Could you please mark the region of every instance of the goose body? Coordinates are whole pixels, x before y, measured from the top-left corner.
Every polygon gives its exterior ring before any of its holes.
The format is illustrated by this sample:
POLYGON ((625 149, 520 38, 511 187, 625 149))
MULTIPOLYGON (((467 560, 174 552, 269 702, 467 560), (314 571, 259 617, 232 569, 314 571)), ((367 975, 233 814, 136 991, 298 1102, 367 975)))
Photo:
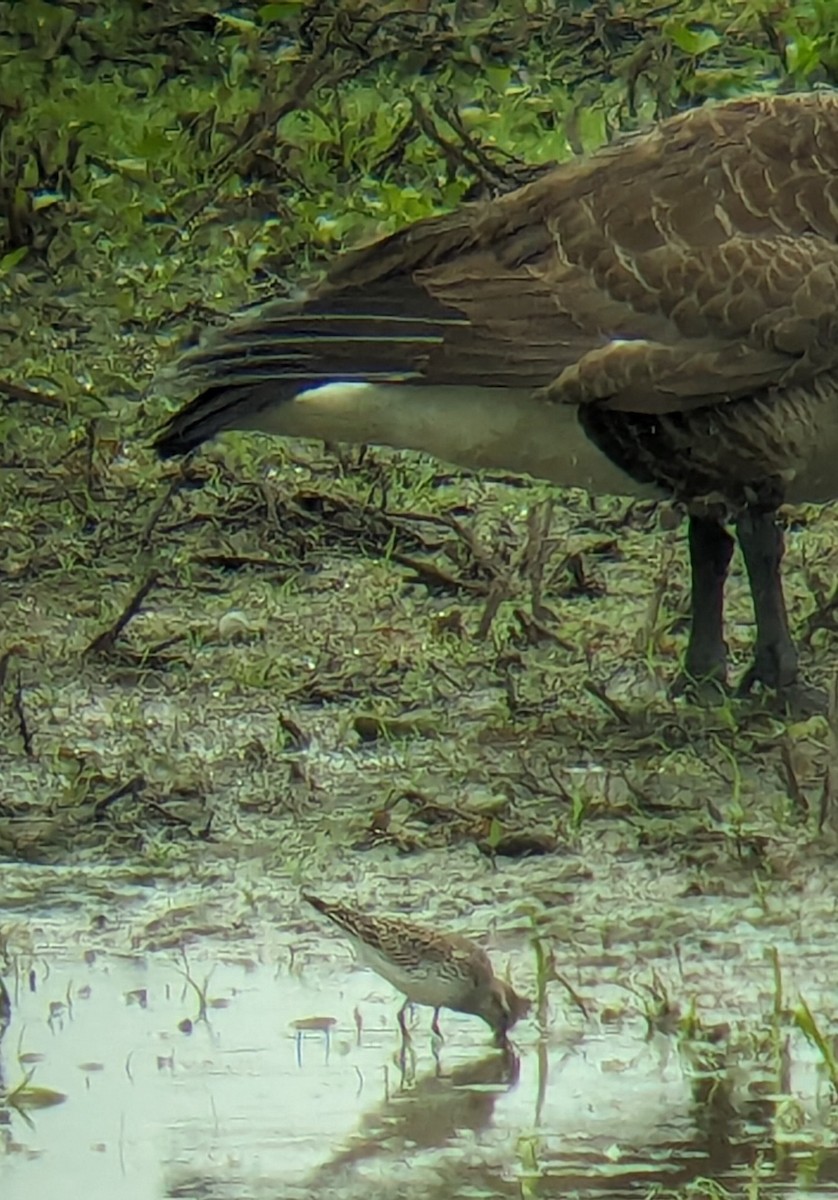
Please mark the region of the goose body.
POLYGON ((166 425, 156 442, 161 455, 183 454, 228 428, 420 449, 464 466, 504 468, 599 493, 674 496, 689 508, 694 617, 686 661, 688 675, 725 681, 722 592, 733 545, 724 523, 734 521, 750 578, 757 624, 756 659, 746 678, 788 692, 798 686, 797 656, 788 629, 780 578, 782 538, 774 516, 780 504, 838 498, 838 92, 746 97, 686 112, 553 170, 507 196, 417 223, 336 260, 319 283, 296 301, 268 301, 215 330, 179 364, 197 395, 166 425))

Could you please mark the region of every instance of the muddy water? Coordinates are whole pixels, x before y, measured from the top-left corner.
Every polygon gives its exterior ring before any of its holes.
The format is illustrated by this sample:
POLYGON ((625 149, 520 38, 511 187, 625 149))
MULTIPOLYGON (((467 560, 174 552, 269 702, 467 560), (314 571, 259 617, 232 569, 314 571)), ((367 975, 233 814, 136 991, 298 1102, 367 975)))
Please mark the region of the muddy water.
MULTIPOLYGON (((483 1196, 645 1195, 656 1186, 674 1190, 708 1176, 740 1195, 835 1196, 838 1166, 831 1109, 818 1056, 799 1033, 760 1037, 721 1026, 699 1044, 631 1014, 611 1013, 605 989, 595 1017, 573 1019, 557 996, 546 1030, 529 1021, 516 1031, 516 1056, 494 1052, 482 1025, 471 1018, 444 1014, 444 1045, 431 1043, 428 1012, 420 1012, 410 1051, 401 1050, 394 1019, 399 1002, 385 983, 328 955, 334 943, 279 969, 220 946, 134 955, 72 947, 59 929, 42 929, 23 952, 11 953, 5 977, 13 1014, 0 1047, 0 1081, 8 1096, 0 1108, 0 1193, 5 1200, 61 1195, 64 1200, 156 1200, 160 1197, 351 1197, 364 1195, 483 1196), (16 1090, 28 1075, 31 1092, 16 1090)), ((730 972, 728 951, 708 946, 702 970, 707 994, 730 972)), ((760 963, 757 945, 741 956, 742 992, 759 993, 747 962, 760 963)), ((807 985, 820 995, 825 979, 814 963, 807 985)), ((590 978, 608 976, 609 968, 590 962, 590 978)))

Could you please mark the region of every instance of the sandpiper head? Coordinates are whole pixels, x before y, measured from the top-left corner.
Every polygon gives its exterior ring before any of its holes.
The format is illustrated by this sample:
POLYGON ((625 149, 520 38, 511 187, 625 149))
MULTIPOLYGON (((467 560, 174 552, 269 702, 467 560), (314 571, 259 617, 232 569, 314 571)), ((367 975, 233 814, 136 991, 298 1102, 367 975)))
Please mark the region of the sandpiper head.
POLYGON ((530 1000, 517 994, 510 984, 494 977, 488 987, 480 995, 474 1009, 475 1014, 481 1017, 493 1030, 498 1045, 505 1044, 508 1032, 520 1019, 526 1016, 532 1006, 530 1000))

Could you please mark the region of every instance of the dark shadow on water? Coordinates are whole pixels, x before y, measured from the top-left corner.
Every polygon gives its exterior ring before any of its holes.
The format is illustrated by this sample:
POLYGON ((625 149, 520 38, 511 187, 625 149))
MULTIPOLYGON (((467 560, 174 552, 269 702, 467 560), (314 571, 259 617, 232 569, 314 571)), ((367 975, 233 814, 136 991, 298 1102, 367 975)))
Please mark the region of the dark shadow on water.
POLYGON ((493 1053, 478 1061, 459 1065, 447 1074, 431 1074, 415 1080, 408 1090, 399 1089, 378 1108, 363 1115, 358 1131, 351 1138, 349 1144, 316 1172, 309 1183, 314 1194, 361 1167, 365 1161, 375 1160, 380 1168, 387 1159, 403 1159, 406 1154, 442 1148, 464 1134, 477 1135, 489 1128, 498 1098, 518 1083, 521 1061, 513 1051, 493 1053))

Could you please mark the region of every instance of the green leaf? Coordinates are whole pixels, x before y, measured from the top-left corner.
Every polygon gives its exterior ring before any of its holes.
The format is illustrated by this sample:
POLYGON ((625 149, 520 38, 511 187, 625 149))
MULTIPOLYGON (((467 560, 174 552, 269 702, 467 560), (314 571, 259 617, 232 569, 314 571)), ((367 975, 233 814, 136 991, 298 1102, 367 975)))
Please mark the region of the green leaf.
POLYGON ((267 4, 258 9, 258 15, 261 21, 268 23, 282 20, 299 15, 303 5, 303 0, 285 0, 285 2, 267 4))
POLYGON ((49 1088, 36 1086, 31 1086, 27 1083, 14 1090, 7 1095, 8 1103, 18 1109, 41 1109, 63 1104, 67 1099, 66 1095, 49 1088))
POLYGON ((811 38, 799 33, 797 37, 787 43, 786 52, 786 64, 788 72, 794 75, 807 75, 820 67, 820 50, 819 39, 811 38))
POLYGON ((115 161, 112 165, 128 178, 137 181, 143 181, 147 179, 149 174, 149 165, 147 159, 135 158, 122 158, 115 161))
POLYGON ((4 276, 13 270, 26 256, 29 250, 28 246, 21 246, 0 258, 0 277, 4 276))
POLYGON ((492 88, 499 94, 504 94, 511 79, 512 74, 511 69, 504 66, 490 65, 490 64, 485 67, 485 76, 492 88))
POLYGON ((220 13, 217 18, 219 23, 230 29, 246 34, 254 32, 256 28, 255 23, 228 13, 220 13))
POLYGON ((705 53, 719 44, 721 40, 719 34, 710 28, 695 29, 679 23, 673 22, 667 26, 667 33, 676 46, 689 55, 696 56, 705 53))
POLYGON ((577 126, 580 140, 585 150, 589 151, 597 148, 606 141, 607 129, 604 111, 600 108, 592 106, 581 109, 577 114, 577 126))
POLYGON ((66 199, 62 193, 53 191, 40 191, 32 195, 31 203, 33 212, 38 212, 57 204, 61 203, 66 199))

